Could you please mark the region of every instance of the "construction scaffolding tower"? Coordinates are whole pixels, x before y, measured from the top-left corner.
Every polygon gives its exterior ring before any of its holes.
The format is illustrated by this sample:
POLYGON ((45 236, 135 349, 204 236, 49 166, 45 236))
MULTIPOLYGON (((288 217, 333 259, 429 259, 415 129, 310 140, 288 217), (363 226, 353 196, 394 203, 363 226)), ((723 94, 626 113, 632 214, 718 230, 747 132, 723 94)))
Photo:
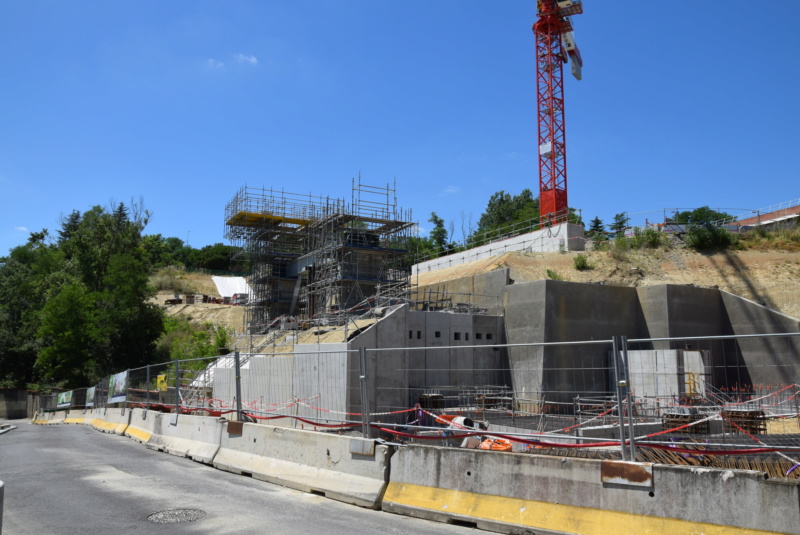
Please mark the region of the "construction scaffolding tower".
POLYGON ((353 179, 350 203, 334 198, 284 192, 271 189, 242 187, 227 205, 225 212, 225 237, 239 249, 238 255, 249 263, 252 294, 248 305, 247 320, 252 334, 263 333, 272 329, 313 325, 343 324, 349 316, 362 314, 372 309, 407 298, 410 262, 404 260, 407 254, 406 244, 414 226, 410 212, 398 208, 395 188, 370 186, 362 183, 360 178, 353 179))

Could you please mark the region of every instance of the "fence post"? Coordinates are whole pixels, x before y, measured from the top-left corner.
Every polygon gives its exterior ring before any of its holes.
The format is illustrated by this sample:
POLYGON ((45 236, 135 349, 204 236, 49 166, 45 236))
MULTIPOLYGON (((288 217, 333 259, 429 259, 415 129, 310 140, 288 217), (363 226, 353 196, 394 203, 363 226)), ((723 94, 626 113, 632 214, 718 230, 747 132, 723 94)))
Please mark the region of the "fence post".
POLYGON ((630 436, 630 453, 631 461, 636 461, 635 450, 635 431, 633 421, 633 406, 631 394, 630 383, 628 359, 627 348, 627 337, 622 335, 621 340, 623 359, 623 366, 625 375, 627 403, 628 409, 628 421, 630 436))
POLYGON ((240 358, 240 354, 237 349, 234 353, 235 375, 236 404, 236 409, 237 421, 242 421, 242 414, 241 391, 241 377, 240 358))
POLYGON ((150 398, 150 383, 151 379, 150 372, 150 365, 146 365, 146 411, 149 410, 150 398))
POLYGON ((617 336, 612 336, 612 355, 614 366, 616 391, 618 414, 618 422, 620 438, 620 445, 621 457, 624 462, 626 460, 625 439, 625 432, 623 415, 622 410, 622 391, 623 381, 620 376, 618 352, 618 340, 617 336))
POLYGON ((367 372, 366 351, 366 347, 359 347, 359 372, 360 378, 361 400, 362 424, 362 433, 365 438, 370 438, 368 390, 367 372))
POLYGON ((179 360, 174 360, 175 378, 175 421, 177 421, 177 416, 180 410, 180 369, 179 360))

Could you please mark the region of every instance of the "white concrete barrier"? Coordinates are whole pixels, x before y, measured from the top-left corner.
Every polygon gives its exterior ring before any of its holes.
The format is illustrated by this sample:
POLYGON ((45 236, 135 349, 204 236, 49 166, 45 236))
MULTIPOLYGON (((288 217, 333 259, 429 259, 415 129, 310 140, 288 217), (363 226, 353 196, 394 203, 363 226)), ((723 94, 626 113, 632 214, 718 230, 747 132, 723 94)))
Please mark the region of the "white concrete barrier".
POLYGON ((3 513, 4 491, 4 485, 3 481, 0 481, 0 535, 2 534, 2 527, 3 513))
POLYGON ((64 423, 73 424, 90 425, 92 417, 91 409, 70 409, 67 413, 65 418, 64 423))
POLYGON ((195 461, 207 464, 211 464, 219 448, 223 422, 219 418, 187 415, 163 414, 154 420, 154 426, 151 436, 146 444, 148 448, 168 453, 173 455, 191 458, 195 461))
POLYGON ((123 435, 129 424, 130 414, 130 409, 124 408, 100 408, 92 410, 91 426, 95 429, 103 432, 123 435))
POLYGON ((45 412, 39 410, 35 412, 31 423, 37 425, 45 425, 49 423, 51 413, 45 412))
POLYGON ((584 535, 654 533, 703 533, 707 535, 800 533, 800 483, 796 480, 769 480, 760 472, 569 458, 463 449, 449 449, 425 446, 406 446, 393 455, 390 481, 382 502, 382 510, 442 521, 461 521, 473 523, 481 529, 504 532, 569 533, 584 535))
POLYGON ((232 421, 222 435, 221 447, 212 464, 219 469, 239 474, 246 474, 258 479, 308 492, 323 494, 327 497, 364 507, 377 508, 388 480, 391 449, 384 445, 376 445, 374 441, 325 433, 246 423, 241 425, 241 432, 238 423, 232 421))
POLYGON ((59 410, 61 411, 56 411, 40 412, 36 415, 34 423, 39 424, 59 424, 64 423, 66 416, 67 411, 59 410))
POLYGON ((131 409, 129 424, 124 433, 124 435, 145 444, 149 442, 158 424, 158 420, 164 416, 161 412, 155 411, 151 411, 141 408, 131 409))

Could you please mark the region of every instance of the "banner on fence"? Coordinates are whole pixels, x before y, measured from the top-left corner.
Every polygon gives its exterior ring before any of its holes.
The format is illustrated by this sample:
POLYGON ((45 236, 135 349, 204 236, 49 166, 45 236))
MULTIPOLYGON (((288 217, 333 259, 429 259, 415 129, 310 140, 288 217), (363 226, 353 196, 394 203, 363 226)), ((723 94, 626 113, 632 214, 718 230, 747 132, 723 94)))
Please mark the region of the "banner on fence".
POLYGON ((73 391, 68 391, 66 392, 62 392, 58 394, 57 401, 57 408, 65 408, 71 406, 72 402, 73 391))
POLYGON ((93 407, 94 405, 95 395, 95 391, 96 387, 91 387, 87 389, 86 400, 85 406, 88 407, 93 407))
POLYGON ((160 391, 164 392, 168 390, 167 383, 167 375, 165 374, 159 374, 156 379, 157 389, 160 391))
POLYGON ((110 376, 109 385, 109 397, 108 402, 111 403, 125 402, 127 397, 127 388, 128 370, 110 376))

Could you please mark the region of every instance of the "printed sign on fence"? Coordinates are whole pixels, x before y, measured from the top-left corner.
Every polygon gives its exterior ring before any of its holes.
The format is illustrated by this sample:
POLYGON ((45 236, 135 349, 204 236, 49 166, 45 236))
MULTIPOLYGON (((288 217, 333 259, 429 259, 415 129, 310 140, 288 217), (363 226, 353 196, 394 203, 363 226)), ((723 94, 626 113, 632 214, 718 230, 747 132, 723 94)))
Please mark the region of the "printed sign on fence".
POLYGON ((111 403, 125 402, 127 397, 127 379, 128 372, 126 371, 110 376, 109 383, 109 397, 108 402, 111 403))
POLYGON ((157 388, 158 390, 163 392, 167 391, 168 387, 167 386, 167 375, 165 374, 158 374, 156 380, 157 388))
POLYGON ((95 395, 95 391, 96 387, 91 387, 87 389, 85 406, 88 407, 93 407, 94 405, 95 395))
POLYGON ((58 394, 57 401, 57 408, 63 408, 71 406, 72 401, 72 397, 73 391, 68 391, 66 392, 62 392, 58 394))

